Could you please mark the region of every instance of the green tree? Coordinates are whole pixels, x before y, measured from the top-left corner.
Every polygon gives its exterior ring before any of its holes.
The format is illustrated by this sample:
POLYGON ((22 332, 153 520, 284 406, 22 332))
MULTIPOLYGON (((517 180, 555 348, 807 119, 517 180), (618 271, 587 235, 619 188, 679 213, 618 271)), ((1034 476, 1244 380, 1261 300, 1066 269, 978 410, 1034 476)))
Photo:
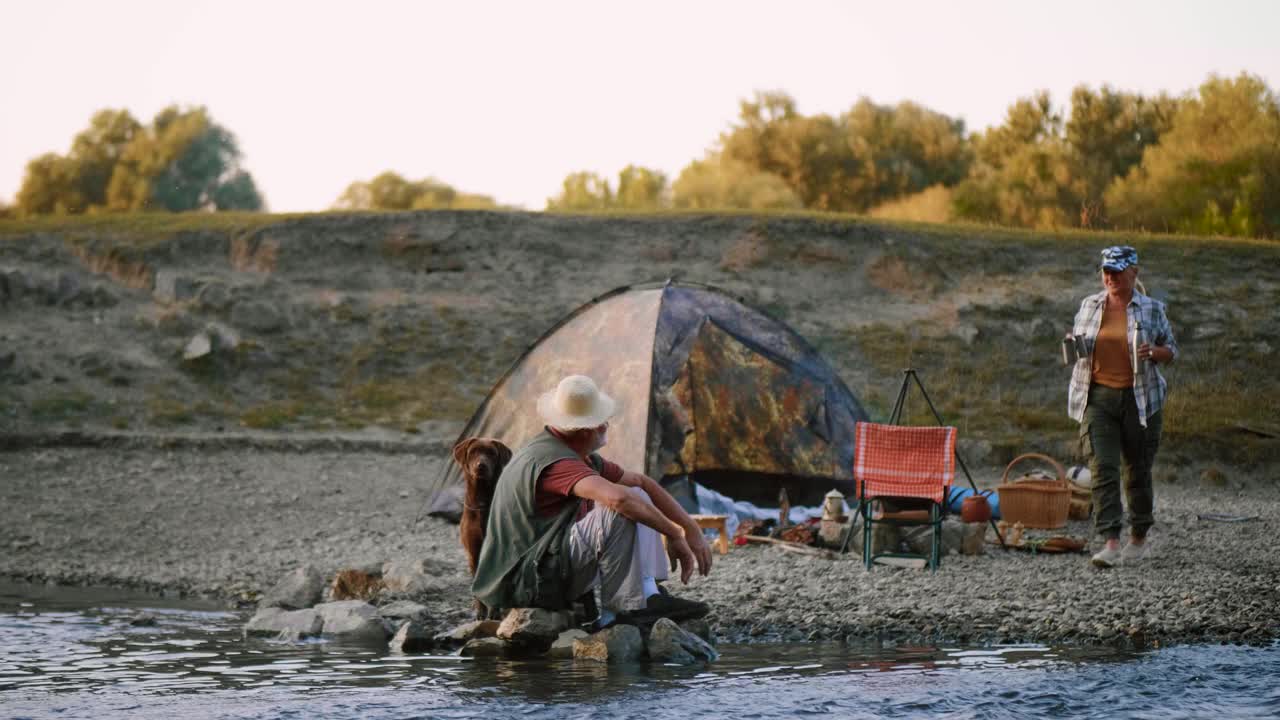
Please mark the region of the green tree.
POLYGON ((672 205, 681 209, 734 209, 767 210, 798 209, 803 207, 801 200, 783 179, 770 173, 755 171, 739 166, 726 169, 724 158, 713 152, 706 159, 692 162, 684 168, 672 186, 672 205))
POLYGON ((383 210, 394 211, 450 209, 492 209, 498 206, 490 196, 461 193, 451 186, 433 178, 411 181, 392 171, 385 171, 369 181, 355 181, 347 187, 334 205, 335 209, 356 210, 383 210))
MULTIPOLYGON (((143 206, 162 208, 171 211, 185 211, 216 208, 215 198, 221 185, 235 175, 240 154, 233 136, 225 129, 211 122, 203 107, 185 112, 171 106, 160 113, 154 121, 151 136, 147 138, 145 150, 149 155, 144 162, 148 167, 149 187, 143 206)), ((259 210, 262 203, 258 201, 236 209, 259 210)))
POLYGON ((1072 225, 1070 211, 1077 196, 1069 153, 1062 136, 1063 120, 1061 113, 1053 107, 1049 94, 1043 91, 1029 98, 1020 99, 1008 108, 1004 124, 990 129, 974 138, 975 161, 967 178, 956 187, 953 197, 955 214, 959 218, 1030 227, 1048 228, 1072 225))
POLYGON ((1198 94, 1180 102, 1171 124, 1158 143, 1144 149, 1142 162, 1109 188, 1104 196, 1116 222, 1130 228, 1215 234, 1280 236, 1280 106, 1274 93, 1259 77, 1243 73, 1235 78, 1211 77, 1199 87, 1198 94))
POLYGON ((77 175, 69 159, 54 153, 48 153, 30 160, 25 168, 24 179, 16 197, 17 214, 24 216, 44 214, 67 214, 83 212, 85 208, 85 201, 80 191, 77 175))
POLYGON ((236 210, 262 210, 262 197, 251 175, 247 171, 239 170, 219 184, 214 190, 212 198, 215 210, 221 211, 236 210))
POLYGON ((80 177, 81 191, 91 206, 105 206, 107 202, 107 189, 116 166, 126 149, 145 128, 126 110, 108 110, 99 111, 91 118, 90 127, 75 137, 69 157, 79 165, 78 172, 80 177))
MULTIPOLYGON (((794 100, 783 92, 756 93, 754 100, 740 102, 739 124, 720 137, 721 172, 739 173, 743 184, 755 187, 760 186, 765 175, 781 179, 805 207, 822 210, 851 210, 844 183, 854 172, 853 159, 838 122, 827 115, 807 117, 797 112, 794 100)), ((731 187, 738 183, 731 179, 724 186, 731 187)))
POLYGON ((596 173, 584 171, 572 173, 563 180, 560 193, 547 201, 546 209, 553 211, 591 211, 612 209, 633 210, 655 210, 669 206, 667 177, 664 172, 632 164, 619 171, 616 191, 610 181, 596 173))
POLYGON ((564 179, 560 193, 555 197, 548 199, 546 209, 562 211, 602 210, 614 207, 614 196, 609 181, 595 173, 582 171, 573 173, 564 179))
POLYGON ((1069 120, 1055 107, 1046 91, 1019 100, 1010 106, 1004 123, 973 138, 975 161, 966 179, 953 192, 956 217, 1020 226, 1046 228, 1073 226, 1104 227, 1109 223, 1104 194, 1112 182, 1140 161, 1145 148, 1159 142, 1161 135, 1168 130, 1178 102, 1163 94, 1152 98, 1102 87, 1098 92, 1082 85, 1073 90, 1069 120))
POLYGON ((738 124, 720 137, 721 171, 740 172, 753 179, 748 185, 759 185, 763 176, 780 177, 805 207, 819 210, 861 212, 884 201, 922 191, 933 185, 952 186, 965 177, 971 158, 962 122, 907 101, 894 106, 880 106, 864 97, 838 119, 824 114, 806 116, 799 113, 792 98, 781 92, 758 93, 751 101, 741 101, 738 124))
POLYGON ((1158 141, 1171 125, 1178 101, 1163 93, 1151 99, 1135 93, 1118 92, 1105 85, 1097 92, 1085 86, 1074 88, 1071 100, 1071 115, 1064 128, 1064 139, 1069 150, 1078 192, 1077 204, 1080 214, 1080 225, 1086 227, 1105 226, 1108 215, 1104 200, 1105 191, 1116 179, 1125 175, 1142 160, 1144 150, 1158 141))
POLYGON ((629 165, 619 173, 617 190, 613 203, 615 207, 633 210, 655 210, 663 207, 666 203, 667 179, 666 175, 659 171, 634 165, 629 165))
POLYGON ((369 191, 371 199, 370 209, 395 210, 407 210, 412 209, 419 194, 416 184, 393 172, 388 171, 376 176, 369 184, 369 191))
POLYGON ((852 160, 852 172, 847 180, 843 209, 862 211, 889 200, 917 193, 933 186, 951 187, 965 178, 971 161, 971 151, 967 142, 963 122, 907 101, 892 107, 879 105, 863 97, 840 119, 852 160))
POLYGON ((160 209, 175 211, 226 209, 261 210, 262 198, 248 173, 239 167, 240 153, 231 132, 211 121, 204 107, 185 110, 170 106, 157 115, 151 127, 143 127, 125 110, 104 110, 94 114, 88 128, 75 136, 68 156, 49 154, 30 161, 19 196, 18 211, 25 215, 49 213, 81 213, 104 209, 123 210, 160 209))

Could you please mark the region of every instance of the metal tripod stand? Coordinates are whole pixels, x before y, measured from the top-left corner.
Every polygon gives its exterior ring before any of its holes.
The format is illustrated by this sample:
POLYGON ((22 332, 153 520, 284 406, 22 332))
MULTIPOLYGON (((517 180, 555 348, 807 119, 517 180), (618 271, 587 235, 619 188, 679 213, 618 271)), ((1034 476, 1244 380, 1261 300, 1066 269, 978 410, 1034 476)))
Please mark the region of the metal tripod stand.
MULTIPOLYGON (((931 400, 928 393, 914 368, 903 369, 903 377, 888 424, 893 425, 900 424, 901 417, 905 406, 906 397, 912 380, 914 381, 939 426, 946 426, 940 414, 931 400)), ((971 488, 977 494, 978 490, 957 446, 954 452, 957 461, 965 475, 971 488)), ((1007 546, 1001 533, 994 520, 988 519, 989 524, 995 532, 1002 548, 1007 550, 1007 546)), ((846 553, 853 533, 851 525, 841 549, 841 553, 846 553)), ((859 510, 863 501, 859 499, 859 510)))

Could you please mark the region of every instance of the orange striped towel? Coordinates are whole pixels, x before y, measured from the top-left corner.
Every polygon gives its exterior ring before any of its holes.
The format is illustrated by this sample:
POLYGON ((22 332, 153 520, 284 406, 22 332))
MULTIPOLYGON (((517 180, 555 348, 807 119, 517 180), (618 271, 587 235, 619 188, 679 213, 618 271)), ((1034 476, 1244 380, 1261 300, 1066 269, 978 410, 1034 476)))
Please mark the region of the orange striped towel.
POLYGON ((855 427, 854 475, 857 491, 861 495, 865 481, 866 497, 891 496, 925 498, 941 503, 946 489, 954 481, 956 427, 926 427, 886 425, 859 421, 855 427))

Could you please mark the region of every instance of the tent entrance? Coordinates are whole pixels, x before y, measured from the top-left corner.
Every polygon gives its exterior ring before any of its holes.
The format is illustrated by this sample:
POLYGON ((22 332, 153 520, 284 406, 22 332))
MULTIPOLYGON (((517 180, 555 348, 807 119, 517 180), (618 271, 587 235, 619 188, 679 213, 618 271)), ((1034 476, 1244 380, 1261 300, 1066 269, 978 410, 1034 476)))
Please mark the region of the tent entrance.
POLYGON ((828 478, 730 470, 706 470, 687 475, 662 477, 661 483, 687 511, 697 512, 697 502, 691 482, 733 499, 766 508, 775 508, 779 506, 780 491, 785 489, 790 503, 794 506, 816 507, 821 505, 826 494, 834 488, 847 495, 853 492, 852 481, 835 480, 828 478))

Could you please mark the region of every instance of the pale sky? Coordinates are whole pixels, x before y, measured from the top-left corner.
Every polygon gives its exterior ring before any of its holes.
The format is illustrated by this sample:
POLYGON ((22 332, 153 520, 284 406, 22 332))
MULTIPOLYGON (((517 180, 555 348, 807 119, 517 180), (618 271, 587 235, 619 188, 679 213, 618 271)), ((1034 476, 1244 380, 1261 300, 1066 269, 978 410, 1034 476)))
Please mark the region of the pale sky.
POLYGON ((587 169, 612 177, 629 163, 665 170, 672 179, 735 121, 739 102, 759 90, 785 90, 804 114, 845 112, 862 95, 885 105, 908 99, 964 120, 971 131, 999 123, 1011 101, 1045 88, 1062 104, 1077 84, 1180 94, 1194 89, 1210 74, 1254 73, 1280 91, 1280 2, 1257 0, 1162 1, 856 2, 646 0, 640 3, 466 0, 447 2, 120 1, 0 1, 0 200, 13 201, 27 160, 46 152, 64 153, 96 109, 124 107, 145 123, 166 104, 202 105, 238 138, 245 168, 253 174, 272 212, 326 210, 348 184, 392 169, 413 180, 431 175, 465 192, 489 194, 502 203, 540 210, 568 173, 587 169))

